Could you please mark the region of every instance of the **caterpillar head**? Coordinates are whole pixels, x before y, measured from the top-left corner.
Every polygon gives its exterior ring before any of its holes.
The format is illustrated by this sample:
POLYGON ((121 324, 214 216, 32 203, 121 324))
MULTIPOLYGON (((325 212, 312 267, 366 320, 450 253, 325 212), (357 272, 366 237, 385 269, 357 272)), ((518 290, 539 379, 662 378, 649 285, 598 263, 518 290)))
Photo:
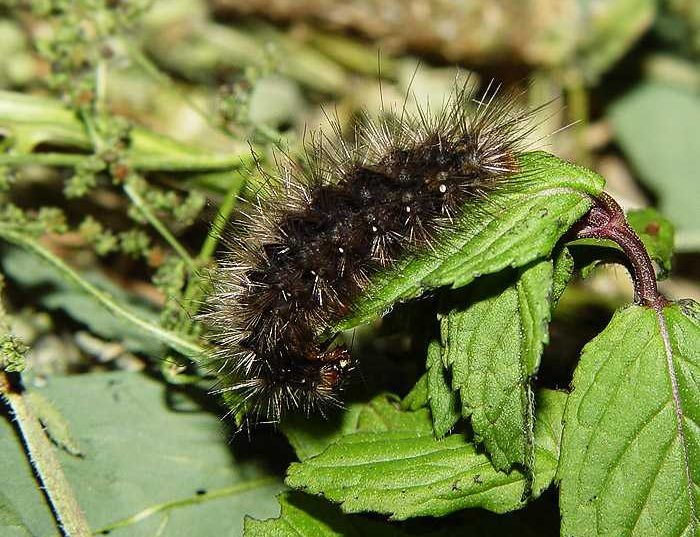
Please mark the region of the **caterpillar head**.
POLYGON ((321 359, 323 363, 319 370, 315 381, 314 390, 321 396, 332 396, 340 390, 346 382, 350 372, 354 369, 354 365, 353 360, 348 350, 343 347, 335 347, 322 355, 321 359))

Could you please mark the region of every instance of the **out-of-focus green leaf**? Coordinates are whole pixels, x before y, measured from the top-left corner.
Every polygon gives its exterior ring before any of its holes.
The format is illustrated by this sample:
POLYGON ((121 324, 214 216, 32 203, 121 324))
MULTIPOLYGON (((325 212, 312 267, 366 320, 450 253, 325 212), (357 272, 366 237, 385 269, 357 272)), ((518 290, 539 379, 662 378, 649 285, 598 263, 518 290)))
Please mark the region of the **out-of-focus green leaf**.
MULTIPOLYGON (((87 325, 96 334, 103 338, 118 341, 131 351, 144 353, 154 357, 162 358, 164 346, 147 333, 113 315, 88 295, 66 282, 61 273, 53 267, 40 260, 35 256, 19 248, 8 247, 1 259, 3 270, 16 283, 27 289, 42 288, 42 292, 35 295, 38 301, 49 309, 61 309, 74 319, 87 325)), ((129 304, 131 309, 137 312, 142 318, 158 324, 158 317, 155 311, 147 306, 144 302, 110 282, 99 273, 84 275, 93 283, 121 301, 129 304)))
POLYGON ((623 56, 650 26, 654 19, 657 4, 656 0, 610 0, 602 3, 595 0, 584 0, 577 3, 581 12, 577 27, 580 38, 574 58, 568 58, 569 62, 567 66, 574 65, 576 69, 580 69, 587 80, 595 80, 623 56))
MULTIPOLYGON (((83 450, 83 457, 76 457, 59 450, 57 455, 94 532, 111 526, 110 535, 136 537, 160 534, 171 537, 201 535, 241 535, 244 516, 249 514, 258 517, 276 516, 277 508, 274 494, 281 489, 280 480, 267 472, 256 458, 238 456, 229 448, 225 432, 217 416, 190 403, 186 410, 175 410, 168 407, 163 385, 140 374, 121 372, 83 375, 62 378, 49 377, 46 387, 37 390, 62 413, 83 450)), ((0 474, 0 497, 9 501, 10 507, 34 536, 48 537, 58 535, 48 506, 34 479, 19 440, 9 423, 3 420, 0 424, 0 474)))
POLYGON ((644 82, 625 94, 611 106, 609 114, 615 133, 616 139, 642 179, 659 196, 659 208, 677 227, 676 247, 680 250, 700 250, 700 211, 697 206, 700 195, 700 182, 697 177, 700 166, 700 137, 697 132, 700 121, 700 99, 696 92, 658 82, 644 82))
POLYGON ((275 67, 283 74, 316 91, 342 93, 347 85, 347 75, 340 66, 316 50, 288 36, 271 26, 258 22, 234 27, 213 22, 207 16, 207 6, 187 0, 170 0, 166 2, 157 2, 144 18, 143 44, 145 49, 162 65, 188 79, 209 82, 217 72, 254 66, 260 69, 275 67), (172 27, 185 28, 187 38, 183 39, 182 34, 169 32, 172 27))
POLYGON ((24 523, 20 514, 16 509, 13 503, 4 493, 0 492, 0 535, 8 537, 33 537, 32 534, 24 523))
POLYGON ((700 533, 700 308, 697 303, 686 301, 658 310, 640 306, 631 306, 617 312, 607 328, 584 348, 583 355, 574 375, 573 390, 567 405, 558 478, 561 482, 560 506, 562 515, 562 535, 623 537, 652 535, 656 537, 695 536, 700 533))
POLYGON ((294 492, 284 494, 279 497, 281 509, 280 517, 272 520, 260 521, 247 518, 245 524, 244 537, 357 537, 366 536, 389 537, 401 537, 407 535, 395 524, 358 516, 351 517, 343 514, 337 507, 321 499, 299 493, 294 492))
MULTIPOLYGON (((12 142, 12 152, 0 154, 0 164, 12 165, 32 151, 40 144, 49 144, 88 151, 93 147, 84 126, 76 114, 56 100, 0 90, 0 133, 6 134, 12 142)), ((134 127, 130 132, 130 145, 126 153, 128 162, 135 168, 142 170, 203 171, 222 169, 236 169, 252 162, 249 147, 238 143, 229 154, 214 153, 202 148, 183 143, 140 127, 134 127)), ((72 153, 58 153, 64 156, 66 166, 86 156, 72 153)), ((42 155, 34 155, 35 162, 41 162, 42 155)), ((30 158, 22 162, 31 162, 30 158)))

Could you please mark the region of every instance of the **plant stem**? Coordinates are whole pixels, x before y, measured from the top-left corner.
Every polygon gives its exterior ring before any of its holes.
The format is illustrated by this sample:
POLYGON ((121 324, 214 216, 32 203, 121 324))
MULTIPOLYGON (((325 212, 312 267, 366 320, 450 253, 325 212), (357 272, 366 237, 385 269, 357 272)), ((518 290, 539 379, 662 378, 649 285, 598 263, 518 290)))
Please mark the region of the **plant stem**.
POLYGON ((67 281, 71 282, 89 294, 113 314, 149 333, 158 340, 187 356, 195 362, 205 354, 205 349, 193 341, 185 339, 178 334, 146 321, 115 302, 113 298, 90 283, 82 277, 53 253, 40 244, 34 239, 20 232, 0 224, 0 238, 17 245, 38 255, 47 261, 64 275, 67 281))
MULTIPOLYGON (((238 195, 245 185, 245 180, 237 180, 232 183, 220 207, 197 257, 197 261, 200 266, 204 266, 212 257, 220 240, 222 232, 238 200, 238 195)), ((181 317, 183 326, 186 322, 189 328, 191 318, 197 313, 199 303, 204 293, 202 279, 191 274, 183 296, 183 316, 181 317)))
POLYGON ((183 260, 187 264, 190 274, 193 274, 197 268, 196 263, 184 247, 172 234, 156 215, 152 212, 145 201, 134 187, 127 181, 124 185, 124 190, 129 198, 149 222, 163 238, 175 251, 183 260))
POLYGON ((67 537, 88 537, 92 535, 85 517, 75 497, 56 456, 55 451, 36 416, 32 413, 31 408, 20 392, 14 389, 7 374, 0 371, 0 394, 8 405, 18 426, 32 465, 51 504, 56 517, 62 531, 67 537))
MULTIPOLYGON (((158 155, 151 156, 136 154, 127 155, 126 163, 132 168, 141 171, 189 171, 194 172, 198 171, 205 172, 240 168, 246 165, 245 160, 239 155, 215 157, 209 156, 188 155, 187 160, 178 160, 180 156, 158 155)), ((61 153, 5 153, 0 155, 0 165, 14 166, 29 165, 41 165, 63 167, 75 167, 93 155, 61 153)))
POLYGON ((567 89, 571 120, 574 122, 577 158, 576 161, 584 166, 588 166, 591 159, 585 138, 587 128, 589 121, 589 98, 587 90, 582 80, 575 80, 568 85, 567 89))
POLYGON ((95 85, 96 91, 94 105, 95 115, 101 120, 104 118, 107 112, 107 62, 102 58, 97 64, 95 74, 95 85))
POLYGON ((635 294, 635 302, 652 307, 657 308, 667 303, 667 299, 659 293, 653 263, 640 238, 629 225, 621 208, 613 198, 604 192, 595 198, 595 205, 579 223, 576 232, 576 238, 606 239, 615 242, 623 251, 629 263, 634 284, 635 294))
POLYGON ((60 153, 6 153, 0 155, 0 165, 40 165, 66 167, 75 167, 89 157, 87 155, 60 153))
POLYGON ((108 532, 137 523, 155 514, 177 508, 204 503, 208 501, 233 496, 257 488, 268 486, 277 482, 278 478, 274 476, 270 476, 251 480, 224 488, 211 490, 204 494, 163 503, 149 507, 138 513, 125 519, 120 520, 100 529, 97 533, 104 533, 108 532))
POLYGON ((102 138, 98 135, 97 127, 90 112, 85 107, 81 107, 80 111, 80 115, 87 131, 89 137, 93 146, 93 152, 98 155, 102 150, 104 144, 102 138))
MULTIPOLYGON (((191 275, 197 269, 194 261, 187 251, 150 209, 131 181, 127 180, 124 185, 124 190, 129 198, 148 221, 164 239, 186 263, 191 275)), ((104 140, 97 127, 93 113, 84 106, 79 113, 88 132, 89 137, 92 142, 95 154, 101 153, 105 145, 104 140)), ((106 69, 105 63, 103 61, 98 64, 96 71, 96 83, 97 91, 94 108, 96 114, 105 113, 106 69)))
POLYGON ((197 257, 198 261, 205 262, 209 260, 213 255, 219 242, 222 232, 238 200, 238 196, 245 184, 245 179, 232 182, 219 209, 208 234, 203 244, 197 257))

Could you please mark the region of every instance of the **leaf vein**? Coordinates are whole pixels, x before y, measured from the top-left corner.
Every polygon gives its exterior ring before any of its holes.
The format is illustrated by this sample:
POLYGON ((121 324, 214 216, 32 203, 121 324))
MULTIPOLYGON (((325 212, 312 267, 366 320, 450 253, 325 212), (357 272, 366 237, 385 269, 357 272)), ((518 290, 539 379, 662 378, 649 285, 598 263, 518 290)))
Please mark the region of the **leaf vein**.
POLYGON ((690 517, 693 531, 697 533, 697 519, 698 515, 695 500, 693 488, 694 483, 692 479, 690 467, 690 459, 683 423, 684 414, 681 406, 679 386, 673 361, 673 354, 667 325, 661 308, 657 306, 655 310, 659 328, 663 341, 669 377, 672 389, 672 396, 675 412, 678 436, 681 444, 689 505, 690 509, 690 517))

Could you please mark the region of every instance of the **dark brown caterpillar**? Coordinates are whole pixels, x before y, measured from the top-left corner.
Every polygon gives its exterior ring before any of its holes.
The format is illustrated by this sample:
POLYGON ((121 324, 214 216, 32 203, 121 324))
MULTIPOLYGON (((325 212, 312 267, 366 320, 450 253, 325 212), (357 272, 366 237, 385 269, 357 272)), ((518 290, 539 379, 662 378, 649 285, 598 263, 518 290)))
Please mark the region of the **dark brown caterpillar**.
POLYGON ((214 333, 219 352, 212 361, 220 380, 220 392, 232 392, 251 418, 277 421, 286 409, 300 408, 307 412, 340 402, 337 397, 354 365, 348 349, 317 340, 320 334, 350 312, 354 299, 365 290, 373 274, 389 266, 411 250, 427 247, 442 233, 448 232, 455 218, 481 204, 497 190, 509 187, 518 171, 517 154, 522 151, 530 114, 517 108, 515 94, 496 99, 496 90, 489 87, 480 100, 474 100, 464 85, 458 88, 437 115, 403 113, 372 121, 367 118, 352 144, 320 135, 307 146, 307 166, 303 168, 288 162, 278 165, 282 186, 265 194, 249 212, 216 275, 211 305, 205 317, 214 333))

